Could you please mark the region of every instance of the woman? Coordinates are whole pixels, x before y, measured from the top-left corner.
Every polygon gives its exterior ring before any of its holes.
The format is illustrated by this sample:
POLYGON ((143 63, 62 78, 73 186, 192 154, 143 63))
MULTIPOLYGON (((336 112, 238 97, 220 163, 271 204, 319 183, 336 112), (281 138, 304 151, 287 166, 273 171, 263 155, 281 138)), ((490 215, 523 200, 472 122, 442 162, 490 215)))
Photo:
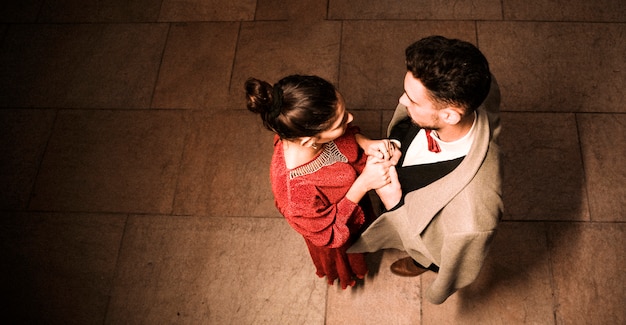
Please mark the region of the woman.
POLYGON ((293 75, 284 78, 274 85, 257 79, 249 79, 245 84, 248 110, 260 114, 265 127, 275 133, 274 150, 270 171, 271 182, 277 208, 293 228, 304 237, 319 278, 326 276, 331 286, 337 278, 343 289, 356 283, 355 278, 363 279, 367 269, 363 254, 347 254, 346 250, 368 223, 375 218, 366 194, 369 190, 380 188, 390 183, 395 171, 391 166, 398 159, 389 159, 394 156, 394 145, 388 140, 371 140, 360 134, 357 127, 350 125, 354 117, 347 111, 342 97, 332 84, 320 77, 293 75))

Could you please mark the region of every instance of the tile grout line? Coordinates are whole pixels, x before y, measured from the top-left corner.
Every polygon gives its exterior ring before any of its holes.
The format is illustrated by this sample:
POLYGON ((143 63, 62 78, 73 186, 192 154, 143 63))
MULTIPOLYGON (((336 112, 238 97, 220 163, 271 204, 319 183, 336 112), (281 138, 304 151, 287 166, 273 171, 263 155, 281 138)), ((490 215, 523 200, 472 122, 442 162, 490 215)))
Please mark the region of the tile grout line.
POLYGON ((228 84, 228 95, 230 98, 231 94, 233 85, 233 80, 234 74, 237 55, 239 49, 239 45, 241 38, 243 24, 242 20, 237 23, 239 24, 238 29, 237 36, 235 42, 235 46, 232 60, 231 64, 230 73, 228 84))
POLYGON ((167 48, 169 41, 171 35, 172 23, 167 23, 167 31, 161 52, 161 56, 158 65, 156 76, 152 90, 152 94, 150 98, 150 102, 147 109, 152 109, 154 104, 155 97, 157 93, 157 89, 161 75, 161 71, 167 48))
POLYGON ((129 214, 126 214, 124 225, 124 229, 123 229, 118 248, 117 257, 116 257, 114 270, 110 285, 104 310, 103 324, 107 324, 107 320, 110 316, 110 312, 111 302, 113 298, 113 293, 115 286, 116 280, 118 279, 119 273, 120 260, 122 253, 123 246, 127 231, 129 219, 129 214))
POLYGON ((557 316, 559 308, 559 300, 557 296, 558 295, 556 286, 556 282, 554 278, 554 264, 552 256, 553 252, 552 246, 550 241, 550 237, 548 233, 548 226, 547 222, 542 222, 544 232, 544 236, 546 244, 548 262, 549 274, 550 287, 551 291, 552 302, 553 324, 558 324, 557 320, 557 316))
MULTIPOLYGON (((30 185, 30 190, 27 202, 26 201, 24 207, 20 207, 19 210, 24 209, 24 211, 30 211, 30 208, 33 197, 36 193, 35 190, 35 186, 39 177, 44 160, 54 133, 54 131, 57 126, 58 116, 61 109, 53 109, 54 113, 54 117, 50 128, 48 136, 40 157, 39 157, 37 166, 35 174, 30 185)), ((26 109, 25 107, 21 109, 26 109)))
POLYGON ((585 163, 583 145, 583 140, 581 136, 581 128, 579 116, 577 113, 574 113, 574 120, 576 128, 579 152, 583 174, 584 191, 586 198, 586 208, 589 215, 589 220, 586 222, 592 222, 593 218, 591 208, 591 197, 589 191, 589 186, 587 173, 587 169, 585 163))
POLYGON ((193 125, 194 117, 193 119, 194 111, 192 110, 188 110, 183 113, 183 119, 186 120, 185 127, 186 125, 185 136, 183 142, 182 149, 180 153, 177 172, 176 174, 174 187, 171 200, 170 209, 168 216, 175 216, 176 204, 180 187, 181 179, 183 173, 184 165, 184 157, 187 152, 189 144, 191 141, 193 131, 192 127, 193 125))

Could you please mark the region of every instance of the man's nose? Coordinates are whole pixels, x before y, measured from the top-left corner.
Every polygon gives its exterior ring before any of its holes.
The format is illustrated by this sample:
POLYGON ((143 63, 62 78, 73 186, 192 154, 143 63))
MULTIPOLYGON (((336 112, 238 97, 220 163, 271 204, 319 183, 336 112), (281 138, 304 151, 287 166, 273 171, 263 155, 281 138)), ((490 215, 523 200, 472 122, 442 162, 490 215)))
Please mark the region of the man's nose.
POLYGON ((403 105, 408 107, 410 103, 409 99, 408 101, 408 95, 407 97, 406 93, 403 93, 401 97, 399 99, 399 103, 403 105))

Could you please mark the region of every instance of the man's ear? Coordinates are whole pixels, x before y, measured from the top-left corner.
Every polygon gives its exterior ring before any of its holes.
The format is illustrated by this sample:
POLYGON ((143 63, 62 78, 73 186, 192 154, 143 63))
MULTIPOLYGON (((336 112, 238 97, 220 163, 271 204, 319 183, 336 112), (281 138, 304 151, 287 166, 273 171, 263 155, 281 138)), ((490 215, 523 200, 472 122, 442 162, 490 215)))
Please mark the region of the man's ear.
POLYGON ((463 112, 458 109, 459 108, 451 107, 447 107, 445 108, 440 110, 439 115, 441 120, 450 125, 455 125, 459 123, 461 121, 463 112))

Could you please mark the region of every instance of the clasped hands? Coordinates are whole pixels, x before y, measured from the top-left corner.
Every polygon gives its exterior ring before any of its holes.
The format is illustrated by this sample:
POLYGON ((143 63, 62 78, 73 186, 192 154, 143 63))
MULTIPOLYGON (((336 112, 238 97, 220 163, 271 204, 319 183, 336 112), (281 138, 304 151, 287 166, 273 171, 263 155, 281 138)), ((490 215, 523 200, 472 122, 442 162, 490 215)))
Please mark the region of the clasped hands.
POLYGON ((400 159, 401 153, 394 142, 388 139, 380 140, 366 140, 363 146, 365 153, 368 157, 365 168, 362 175, 366 175, 370 181, 371 188, 376 190, 377 194, 386 208, 390 209, 396 205, 400 200, 402 195, 401 188, 396 170, 396 165, 400 159))

